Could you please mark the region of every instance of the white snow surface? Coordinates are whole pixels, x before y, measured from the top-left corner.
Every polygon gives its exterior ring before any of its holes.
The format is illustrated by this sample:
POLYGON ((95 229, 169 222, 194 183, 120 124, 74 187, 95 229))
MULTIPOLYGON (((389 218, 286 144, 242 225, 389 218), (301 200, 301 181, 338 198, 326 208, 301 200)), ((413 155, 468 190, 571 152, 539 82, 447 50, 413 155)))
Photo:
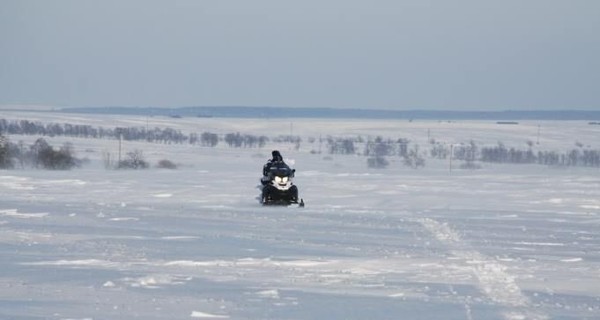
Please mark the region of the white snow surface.
MULTIPOLYGON (((59 137, 46 139, 53 144, 72 141, 78 156, 91 160, 84 167, 68 171, 0 170, 0 319, 507 319, 600 319, 600 170, 596 168, 552 168, 543 166, 484 164, 480 170, 448 170, 448 162, 429 159, 424 169, 414 170, 393 159, 387 169, 368 169, 365 157, 310 153, 318 148, 318 143, 303 142, 297 151, 292 145, 269 144, 263 148, 233 149, 222 144, 213 149, 198 146, 124 142, 124 149, 142 149, 151 164, 166 158, 179 164, 179 169, 107 170, 102 164, 102 151, 117 152, 117 141, 59 137), (261 167, 275 147, 297 168, 295 182, 307 207, 262 207, 256 200, 261 167)), ((125 125, 166 126, 186 131, 236 132, 274 136, 292 133, 303 137, 368 135, 410 139, 425 148, 428 136, 453 143, 458 141, 503 142, 524 147, 527 140, 535 141, 541 127, 540 145, 547 150, 560 150, 580 142, 599 148, 600 129, 581 122, 533 122, 501 127, 491 122, 435 122, 324 120, 170 119, 165 118, 65 115, 58 113, 6 113, 5 118, 112 126, 125 125)), ((32 141, 38 137, 10 136, 11 141, 32 141)))

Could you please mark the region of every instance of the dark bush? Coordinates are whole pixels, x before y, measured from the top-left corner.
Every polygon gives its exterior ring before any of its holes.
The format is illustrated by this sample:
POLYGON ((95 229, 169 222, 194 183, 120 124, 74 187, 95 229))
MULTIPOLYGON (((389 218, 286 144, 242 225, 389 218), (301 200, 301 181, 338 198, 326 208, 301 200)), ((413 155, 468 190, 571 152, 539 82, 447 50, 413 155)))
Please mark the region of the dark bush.
POLYGON ((165 169, 177 169, 177 165, 171 161, 169 160, 163 159, 165 160, 160 160, 157 165, 158 168, 165 169))
POLYGON ((386 168, 389 164, 389 162, 383 157, 372 157, 367 159, 367 164, 369 168, 373 168, 380 169, 386 168))
POLYGON ((80 165, 81 161, 74 157, 74 153, 71 144, 67 143, 57 150, 56 150, 42 138, 40 138, 31 146, 30 151, 31 160, 36 167, 41 167, 45 169, 60 170, 67 170, 80 165))
POLYGON ((119 161, 118 168, 121 169, 147 169, 150 165, 145 161, 142 150, 134 150, 134 151, 127 153, 127 159, 119 161))
POLYGON ((8 139, 6 138, 2 135, 0 135, 0 169, 9 169, 14 167, 14 163, 12 158, 10 154, 10 147, 8 139))

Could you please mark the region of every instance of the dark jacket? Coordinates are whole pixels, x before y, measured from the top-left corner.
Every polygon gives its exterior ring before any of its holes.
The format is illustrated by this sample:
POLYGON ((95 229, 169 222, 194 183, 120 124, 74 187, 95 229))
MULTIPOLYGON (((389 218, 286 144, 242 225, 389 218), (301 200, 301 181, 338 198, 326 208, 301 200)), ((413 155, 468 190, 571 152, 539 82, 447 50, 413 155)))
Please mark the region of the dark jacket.
POLYGON ((280 153, 279 151, 275 150, 273 151, 272 152, 272 159, 268 160, 268 161, 263 167, 263 176, 267 176, 269 173, 271 167, 276 166, 283 166, 281 165, 288 167, 283 160, 283 158, 280 153))

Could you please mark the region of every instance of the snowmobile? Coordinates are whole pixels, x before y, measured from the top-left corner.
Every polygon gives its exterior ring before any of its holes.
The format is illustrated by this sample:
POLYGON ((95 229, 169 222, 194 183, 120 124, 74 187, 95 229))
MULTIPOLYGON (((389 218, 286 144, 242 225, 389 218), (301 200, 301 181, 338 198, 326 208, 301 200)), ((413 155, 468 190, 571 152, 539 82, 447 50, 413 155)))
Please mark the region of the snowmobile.
POLYGON ((296 171, 282 162, 281 162, 272 164, 267 170, 267 174, 261 179, 262 187, 261 203, 264 205, 278 205, 287 206, 293 204, 297 204, 301 207, 304 207, 304 200, 298 198, 298 188, 292 183, 292 179, 296 171))

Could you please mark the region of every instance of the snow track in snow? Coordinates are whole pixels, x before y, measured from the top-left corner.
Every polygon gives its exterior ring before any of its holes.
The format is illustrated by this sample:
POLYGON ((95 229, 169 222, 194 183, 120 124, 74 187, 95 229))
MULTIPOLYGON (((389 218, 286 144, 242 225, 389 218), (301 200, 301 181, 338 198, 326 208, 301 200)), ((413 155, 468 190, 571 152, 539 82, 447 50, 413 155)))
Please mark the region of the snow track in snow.
POLYGON ((42 212, 44 213, 23 213, 18 211, 20 210, 16 209, 3 209, 1 210, 0 211, 0 216, 4 216, 18 218, 22 219, 37 218, 43 218, 49 215, 47 214, 49 213, 42 212))
POLYGON ((469 250, 457 231, 446 224, 430 218, 424 218, 418 220, 435 238, 449 247, 454 259, 460 261, 464 264, 464 268, 469 269, 476 277, 483 293, 493 301, 507 309, 503 314, 507 320, 530 319, 548 319, 548 316, 535 310, 530 301, 522 292, 515 279, 507 270, 508 268, 493 258, 488 257, 474 250, 469 250))
POLYGON ((190 317, 195 318, 215 319, 226 319, 230 316, 212 314, 198 311, 193 311, 190 316, 190 317))

